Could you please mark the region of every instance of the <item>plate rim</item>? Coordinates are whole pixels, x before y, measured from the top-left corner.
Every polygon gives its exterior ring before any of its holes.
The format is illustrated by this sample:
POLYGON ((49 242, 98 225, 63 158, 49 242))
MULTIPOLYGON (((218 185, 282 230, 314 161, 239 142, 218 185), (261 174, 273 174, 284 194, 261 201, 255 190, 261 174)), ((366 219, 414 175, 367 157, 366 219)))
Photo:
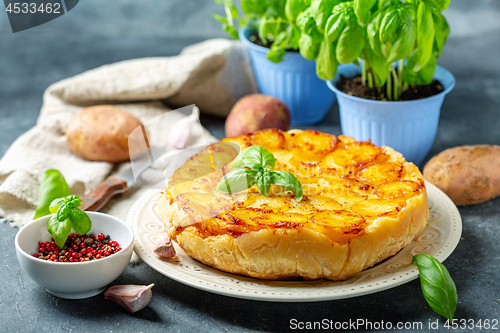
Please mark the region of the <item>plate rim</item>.
MULTIPOLYGON (((154 258, 148 250, 143 247, 137 233, 135 225, 138 221, 138 214, 153 197, 155 195, 159 195, 163 191, 156 189, 149 189, 137 199, 130 209, 127 215, 126 222, 132 227, 134 234, 134 252, 149 266, 158 272, 176 281, 197 289, 225 296, 244 299, 273 302, 312 302, 327 301, 358 297, 379 292, 393 288, 412 281, 418 278, 418 269, 411 264, 406 268, 398 272, 406 273, 408 275, 391 283, 387 283, 369 288, 360 290, 352 290, 346 293, 332 294, 328 294, 323 297, 311 295, 303 295, 297 294, 290 298, 279 298, 279 295, 274 295, 258 293, 238 293, 229 290, 225 290, 223 286, 218 288, 207 286, 185 279, 177 273, 172 273, 163 269, 156 264, 154 258)), ((456 231, 457 235, 453 238, 448 237, 439 250, 437 258, 440 262, 444 262, 453 252, 460 241, 463 227, 462 220, 459 210, 450 198, 441 190, 436 186, 425 180, 425 185, 429 192, 434 192, 439 198, 441 203, 444 203, 444 210, 449 217, 455 219, 455 224, 449 224, 456 227, 456 231)), ((245 278, 252 279, 256 281, 268 281, 264 280, 243 276, 221 271, 221 273, 230 275, 236 278, 245 278)), ((214 285, 221 285, 221 282, 214 283, 214 285)), ((217 271, 217 269, 207 266, 208 267, 217 271)), ((350 289, 347 285, 344 289, 350 289)), ((199 261, 200 265, 206 266, 199 261)))

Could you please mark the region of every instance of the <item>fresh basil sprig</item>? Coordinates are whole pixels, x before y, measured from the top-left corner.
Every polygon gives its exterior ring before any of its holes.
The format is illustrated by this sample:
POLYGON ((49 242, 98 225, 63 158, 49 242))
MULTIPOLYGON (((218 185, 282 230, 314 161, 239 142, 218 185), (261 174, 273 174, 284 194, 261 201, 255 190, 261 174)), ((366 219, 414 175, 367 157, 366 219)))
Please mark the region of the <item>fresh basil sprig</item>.
POLYGON ((83 235, 91 230, 91 219, 82 211, 77 207, 82 206, 82 200, 77 196, 71 195, 64 198, 60 198, 56 199, 51 203, 50 208, 51 212, 55 213, 49 220, 47 227, 49 233, 53 236, 54 240, 59 248, 63 248, 72 228, 76 232, 83 235))
POLYGON ((34 220, 52 213, 49 209, 50 204, 56 199, 70 195, 70 189, 63 176, 58 170, 53 169, 49 169, 42 174, 40 189, 40 196, 36 210, 34 220))
POLYGON ((238 169, 240 170, 235 170, 225 175, 218 184, 217 189, 218 191, 226 193, 230 193, 242 191, 251 187, 256 183, 256 176, 257 172, 253 170, 243 169, 238 169))
POLYGON ((453 318, 457 305, 458 299, 456 287, 446 267, 436 259, 429 255, 425 254, 421 254, 413 256, 413 263, 415 263, 419 271, 421 286, 424 297, 432 309, 439 314, 451 321, 453 318))
POLYGON ((275 159, 273 155, 262 146, 251 146, 240 153, 234 161, 231 166, 231 170, 237 170, 243 168, 252 169, 257 171, 261 168, 265 168, 271 171, 274 170, 275 164, 275 159))
POLYGON ((287 171, 274 171, 276 161, 274 155, 261 146, 251 146, 240 153, 231 166, 232 171, 225 175, 218 184, 217 190, 226 193, 232 193, 244 190, 256 185, 260 192, 267 197, 272 184, 274 184, 292 192, 297 202, 301 200, 303 196, 303 190, 300 181, 291 173, 287 171))

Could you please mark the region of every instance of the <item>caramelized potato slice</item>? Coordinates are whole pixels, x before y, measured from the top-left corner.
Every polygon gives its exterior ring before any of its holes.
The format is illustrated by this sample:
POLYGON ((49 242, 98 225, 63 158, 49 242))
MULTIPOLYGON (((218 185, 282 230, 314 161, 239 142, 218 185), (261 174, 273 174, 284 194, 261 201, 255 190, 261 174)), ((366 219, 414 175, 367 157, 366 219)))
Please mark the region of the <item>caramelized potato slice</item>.
POLYGON ((239 209, 239 210, 227 212, 220 217, 210 219, 198 224, 199 230, 206 236, 212 236, 224 234, 229 234, 237 238, 242 234, 267 228, 294 228, 301 227, 308 221, 305 217, 299 214, 281 213, 264 213, 264 211, 257 209, 239 209))
POLYGON ((304 197, 300 202, 296 202, 292 196, 288 196, 286 191, 282 191, 282 194, 278 195, 274 194, 270 194, 266 199, 260 193, 250 194, 250 197, 256 197, 249 206, 245 205, 245 207, 252 209, 258 209, 267 213, 291 213, 310 214, 314 213, 318 211, 311 203, 308 199, 308 197, 304 197))
POLYGON ((309 200, 313 207, 320 211, 331 210, 342 210, 343 208, 341 204, 336 200, 327 196, 319 195, 312 197, 309 200))
POLYGON ((366 218, 376 218, 384 216, 396 216, 407 203, 403 200, 397 199, 395 200, 379 199, 368 199, 366 200, 358 201, 351 206, 351 210, 357 213, 366 218))
POLYGON ((314 183, 313 182, 309 183, 302 183, 302 187, 303 189, 304 195, 311 196, 315 195, 319 195, 319 194, 329 190, 329 188, 322 185, 318 183, 314 183))
MULTIPOLYGON (((387 162, 393 158, 389 155, 383 150, 383 152, 374 159, 370 164, 381 164, 387 162)), ((396 162, 398 162, 397 160, 396 162)))
POLYGON ((291 213, 288 212, 284 213, 264 213, 259 216, 251 219, 261 225, 276 228, 293 228, 305 226, 303 225, 307 223, 307 218, 301 214, 295 213, 291 213))
MULTIPOLYGON (((212 217, 210 215, 210 210, 209 208, 197 203, 191 202, 187 202, 189 203, 181 203, 181 209, 194 221, 193 223, 203 222, 204 221, 212 217)), ((183 225, 184 228, 187 225, 183 225)))
POLYGON ((367 196, 363 195, 360 194, 355 192, 350 189, 346 189, 342 195, 343 196, 337 198, 337 201, 342 205, 344 209, 347 209, 356 203, 360 201, 363 201, 367 199, 367 196))
POLYGON ((232 137, 226 138, 220 141, 221 142, 230 142, 235 144, 239 146, 241 150, 243 150, 251 146, 252 144, 252 138, 248 135, 244 135, 242 136, 236 137, 232 137))
POLYGON ((339 141, 343 144, 347 144, 356 142, 357 141, 353 138, 348 136, 342 135, 340 135, 337 137, 339 141))
POLYGON ((252 208, 256 208, 261 209, 266 211, 270 210, 274 212, 282 212, 290 210, 293 207, 295 200, 285 195, 284 196, 271 194, 267 197, 262 196, 259 192, 258 194, 251 194, 256 196, 256 199, 253 204, 248 207, 252 208))
POLYGON ((188 180, 193 180, 207 175, 212 172, 212 168, 210 162, 206 165, 200 166, 192 166, 186 167, 184 166, 178 169, 177 170, 172 177, 171 183, 174 184, 182 182, 188 180))
POLYGON ((255 203, 259 196, 258 193, 254 193, 254 192, 249 190, 248 192, 233 193, 229 194, 223 194, 225 195, 229 195, 236 206, 241 207, 239 206, 246 207, 250 206, 255 203))
POLYGON ((292 213, 271 213, 262 209, 249 208, 245 209, 241 209, 224 214, 224 219, 229 223, 226 227, 230 226, 231 230, 239 232, 247 232, 253 230, 259 230, 265 227, 281 228, 284 227, 293 228, 301 226, 305 223, 307 223, 307 218, 300 214, 292 213))
POLYGON ((352 192, 366 197, 370 195, 374 194, 374 188, 376 188, 372 185, 363 183, 356 182, 356 183, 350 186, 349 188, 352 192))
POLYGON ((309 178, 314 178, 318 175, 319 171, 316 163, 299 162, 299 163, 294 159, 291 160, 291 161, 293 168, 293 172, 292 172, 296 177, 309 178))
POLYGON ((343 210, 331 210, 333 211, 322 212, 310 218, 311 223, 306 226, 329 237, 335 242, 341 243, 345 243, 351 238, 355 237, 361 234, 364 229, 366 222, 364 218, 356 213, 343 210))
POLYGON ((339 179, 329 179, 329 184, 328 188, 330 192, 327 191, 327 193, 331 193, 331 195, 337 196, 341 196, 347 193, 357 194, 366 197, 371 194, 373 194, 374 187, 368 184, 363 183, 349 178, 343 178, 339 179))
POLYGON ((399 163, 387 162, 366 167, 359 172, 356 176, 357 181, 365 182, 371 184, 380 184, 395 181, 400 179, 402 171, 403 165, 399 163))
POLYGON ((318 213, 320 210, 314 206, 307 196, 306 196, 299 202, 295 202, 295 200, 291 200, 291 209, 285 212, 288 213, 295 213, 309 216, 309 215, 318 213))
POLYGON ((227 165, 231 162, 237 157, 240 152, 240 148, 236 144, 227 142, 218 142, 208 146, 209 150, 203 150, 209 152, 210 160, 213 170, 218 170, 227 165))
MULTIPOLYGON (((293 158, 293 154, 288 150, 278 150, 273 152, 274 158, 275 156, 276 162, 275 169, 277 169, 280 167, 277 165, 287 166, 285 167, 290 168, 291 166, 290 162, 293 158)), ((279 169, 282 170, 286 170, 284 169, 279 169)))
POLYGON ((255 231, 262 229, 263 227, 251 219, 251 217, 255 217, 261 214, 260 212, 244 209, 238 209, 240 210, 230 211, 225 213, 220 216, 220 218, 209 220, 201 224, 203 231, 208 233, 212 231, 214 235, 228 233, 236 237, 244 233, 255 231))
POLYGON ((258 145, 262 146, 268 150, 272 152, 278 150, 286 148, 286 140, 284 136, 282 131, 278 129, 273 128, 271 129, 264 129, 256 132, 252 135, 253 143, 254 145, 258 145))
POLYGON ((205 193, 192 192, 188 193, 184 193, 177 196, 177 200, 184 211, 198 222, 201 222, 202 220, 214 217, 224 212, 235 208, 232 202, 224 198, 205 193))
POLYGON ((208 219, 202 222, 204 223, 199 223, 195 225, 198 229, 204 238, 207 237, 228 234, 235 236, 241 235, 244 232, 240 232, 231 228, 232 226, 227 221, 220 217, 215 218, 208 219))
POLYGON ((253 221, 253 218, 257 217, 263 214, 261 210, 249 208, 243 208, 245 209, 240 209, 222 214, 221 216, 230 223, 237 225, 259 225, 253 221))
MULTIPOLYGON (((219 181, 223 176, 222 168, 218 170, 213 172, 209 174, 195 179, 181 178, 174 178, 173 176, 169 183, 169 187, 174 197, 180 194, 196 192, 201 193, 213 193, 219 181)), ((216 196, 222 195, 227 197, 228 195, 224 193, 216 191, 215 194, 216 196)), ((229 172, 226 169, 225 173, 229 172)))
POLYGON ((337 140, 334 135, 311 130, 307 130, 294 136, 291 143, 295 161, 320 161, 323 157, 332 152, 336 148, 337 140))
POLYGON ((354 142, 339 147, 332 153, 323 161, 324 165, 329 167, 336 166, 344 167, 351 166, 361 166, 365 165, 374 160, 382 153, 382 148, 378 147, 374 145, 369 142, 354 142))
POLYGON ((392 182, 384 184, 378 185, 375 189, 375 193, 378 197, 388 199, 394 199, 399 198, 407 200, 421 193, 422 189, 425 188, 423 184, 408 180, 399 180, 401 181, 392 182))
POLYGON ((319 183, 319 179, 318 176, 315 175, 303 176, 295 174, 296 178, 300 181, 301 184, 317 184, 319 183))
POLYGON ((323 166, 318 166, 321 172, 319 177, 326 180, 331 183, 350 179, 352 180, 354 179, 358 169, 356 167, 352 166, 332 168, 323 166))

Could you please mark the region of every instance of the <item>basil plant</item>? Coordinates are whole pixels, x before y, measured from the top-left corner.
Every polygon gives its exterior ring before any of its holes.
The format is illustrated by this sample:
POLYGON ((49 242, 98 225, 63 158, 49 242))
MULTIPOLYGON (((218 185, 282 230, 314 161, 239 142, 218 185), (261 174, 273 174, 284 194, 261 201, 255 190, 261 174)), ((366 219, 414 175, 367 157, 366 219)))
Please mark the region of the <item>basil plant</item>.
POLYGON ((355 0, 351 1, 331 0, 241 0, 241 5, 244 15, 240 16, 233 0, 215 0, 224 5, 226 16, 213 15, 223 24, 224 29, 234 38, 238 38, 236 24, 249 26, 255 30, 264 44, 272 43, 267 58, 274 62, 281 62, 286 50, 298 50, 304 58, 316 61, 317 76, 324 80, 331 80, 335 76, 338 64, 362 63, 362 78, 363 84, 379 90, 385 85, 388 100, 398 100, 402 92, 412 85, 426 85, 431 83, 436 65, 436 60, 441 54, 449 32, 449 26, 442 13, 448 6, 451 0, 355 0))

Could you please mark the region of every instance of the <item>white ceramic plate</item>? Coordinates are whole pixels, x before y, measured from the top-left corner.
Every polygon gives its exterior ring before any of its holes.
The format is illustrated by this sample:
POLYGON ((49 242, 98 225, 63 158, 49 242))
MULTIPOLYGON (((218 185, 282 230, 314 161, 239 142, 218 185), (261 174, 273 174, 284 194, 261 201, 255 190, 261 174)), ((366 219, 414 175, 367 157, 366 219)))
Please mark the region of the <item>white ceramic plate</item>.
POLYGON ((323 301, 353 297, 373 293, 395 287, 418 278, 418 272, 415 266, 411 264, 412 255, 425 253, 433 256, 442 262, 454 251, 460 239, 462 228, 461 218, 458 210, 451 200, 440 190, 430 183, 426 183, 430 207, 429 225, 406 247, 392 257, 344 281, 337 282, 326 280, 304 281, 269 281, 240 276, 220 271, 207 266, 189 257, 178 245, 174 243, 177 256, 169 260, 161 260, 153 252, 154 245, 166 235, 163 224, 157 212, 157 202, 160 194, 159 190, 151 190, 143 195, 132 207, 126 220, 134 231, 134 249, 141 259, 154 269, 170 278, 190 286, 203 290, 223 295, 254 300, 288 302, 323 301))

